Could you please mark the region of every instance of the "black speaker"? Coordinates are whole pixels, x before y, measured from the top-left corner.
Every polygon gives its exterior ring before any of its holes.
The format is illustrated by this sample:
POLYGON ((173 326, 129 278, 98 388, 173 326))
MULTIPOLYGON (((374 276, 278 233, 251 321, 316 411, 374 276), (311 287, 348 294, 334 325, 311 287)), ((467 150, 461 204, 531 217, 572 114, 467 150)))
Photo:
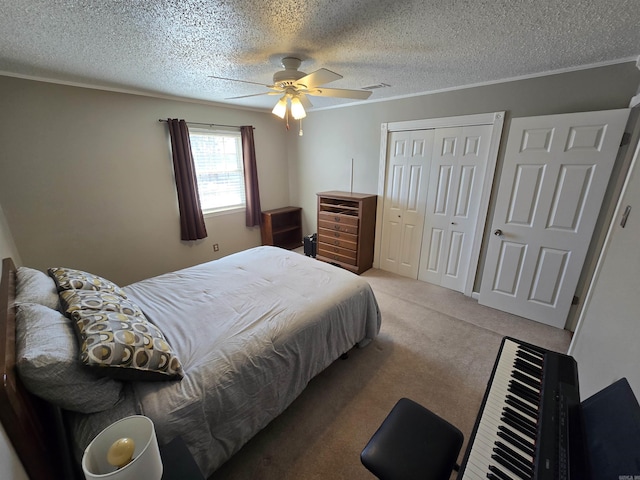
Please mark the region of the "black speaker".
POLYGON ((317 233, 315 233, 304 237, 304 255, 315 258, 316 257, 317 243, 317 233))

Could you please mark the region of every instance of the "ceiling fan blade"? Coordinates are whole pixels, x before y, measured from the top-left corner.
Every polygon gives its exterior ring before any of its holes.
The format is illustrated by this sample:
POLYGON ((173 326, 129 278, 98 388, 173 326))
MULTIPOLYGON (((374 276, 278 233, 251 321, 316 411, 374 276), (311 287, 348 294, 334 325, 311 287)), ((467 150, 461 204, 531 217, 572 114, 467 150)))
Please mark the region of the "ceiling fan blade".
POLYGON ((326 88, 318 87, 306 92, 308 95, 328 97, 344 98, 359 99, 363 100, 368 98, 372 93, 371 91, 363 90, 338 89, 330 88, 326 88))
POLYGON ((238 82, 251 84, 263 86, 270 88, 274 88, 274 85, 270 85, 256 82, 242 80, 229 78, 210 75, 209 78, 211 78, 230 81, 238 82))
POLYGON ((274 92, 267 92, 255 94, 246 95, 240 96, 230 97, 224 98, 228 100, 231 99, 237 99, 253 97, 265 95, 278 95, 282 93, 280 92, 272 91, 274 92))
POLYGON ((322 68, 303 77, 296 81, 296 85, 303 85, 310 89, 314 88, 314 87, 335 81, 343 78, 343 76, 326 69, 322 68))
POLYGON ((302 104, 305 109, 309 109, 309 108, 313 107, 313 105, 306 95, 299 95, 300 100, 302 104))

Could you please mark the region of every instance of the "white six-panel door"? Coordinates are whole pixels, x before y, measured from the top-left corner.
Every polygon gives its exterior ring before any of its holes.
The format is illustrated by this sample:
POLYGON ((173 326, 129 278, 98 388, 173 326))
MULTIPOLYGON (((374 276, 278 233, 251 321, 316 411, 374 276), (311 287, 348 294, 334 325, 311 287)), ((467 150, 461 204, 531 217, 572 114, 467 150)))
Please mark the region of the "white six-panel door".
POLYGON ((420 259, 420 246, 422 237, 431 154, 433 146, 434 130, 416 130, 418 131, 393 132, 388 143, 386 180, 380 262, 380 268, 405 276, 416 278, 420 259))
POLYGON ((617 110, 512 119, 497 198, 480 291, 479 303, 563 329, 566 320, 625 126, 629 110, 617 110))
POLYGON ((466 284, 472 245, 476 227, 483 184, 487 168, 488 155, 492 129, 492 125, 478 125, 455 128, 442 128, 435 131, 434 145, 427 199, 426 215, 422 240, 422 249, 418 279, 463 292, 466 284))

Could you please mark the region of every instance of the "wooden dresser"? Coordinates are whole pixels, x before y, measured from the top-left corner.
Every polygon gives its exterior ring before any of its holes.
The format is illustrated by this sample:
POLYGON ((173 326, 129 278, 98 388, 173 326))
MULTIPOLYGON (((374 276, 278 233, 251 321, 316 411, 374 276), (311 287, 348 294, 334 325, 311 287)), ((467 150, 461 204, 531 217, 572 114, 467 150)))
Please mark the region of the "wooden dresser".
POLYGON ((318 216, 317 259, 337 265, 358 274, 362 273, 372 267, 374 252, 374 242, 377 195, 332 191, 318 193, 318 216))

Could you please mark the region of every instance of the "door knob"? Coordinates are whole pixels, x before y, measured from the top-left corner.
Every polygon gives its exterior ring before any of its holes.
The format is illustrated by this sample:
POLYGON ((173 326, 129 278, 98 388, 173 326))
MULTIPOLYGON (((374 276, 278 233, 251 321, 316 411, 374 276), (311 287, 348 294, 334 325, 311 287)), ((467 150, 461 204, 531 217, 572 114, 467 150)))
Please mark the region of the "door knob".
POLYGON ((503 234, 503 233, 501 229, 497 229, 494 231, 494 235, 498 236, 502 236, 503 234))

